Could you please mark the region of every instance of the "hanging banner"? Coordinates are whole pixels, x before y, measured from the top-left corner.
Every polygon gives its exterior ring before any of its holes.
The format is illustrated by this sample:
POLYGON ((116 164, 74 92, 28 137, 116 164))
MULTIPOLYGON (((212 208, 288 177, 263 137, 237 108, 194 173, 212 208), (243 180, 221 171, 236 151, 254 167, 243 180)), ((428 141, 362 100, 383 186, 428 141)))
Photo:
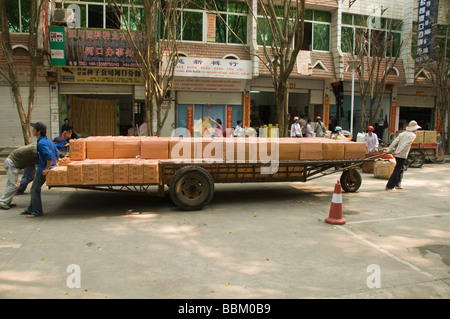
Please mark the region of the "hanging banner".
POLYGON ((436 129, 437 133, 441 133, 441 127, 440 114, 439 110, 436 110, 436 129))
POLYGON ((390 135, 395 134, 396 130, 396 119, 397 105, 397 101, 392 101, 391 106, 391 110, 390 127, 390 135))
POLYGON ((243 114, 243 127, 250 127, 250 110, 251 103, 250 94, 251 93, 248 92, 244 93, 244 97, 243 114))
POLYGON ((191 133, 191 137, 193 134, 193 120, 194 116, 193 105, 188 105, 187 108, 187 130, 191 133))
POLYGON ((416 52, 418 60, 422 60, 433 59, 434 55, 434 41, 437 29, 438 10, 439 4, 439 0, 418 0, 418 9, 417 32, 417 52, 416 52))
POLYGON ((328 129, 329 125, 329 115, 330 105, 330 101, 328 96, 325 96, 324 99, 323 116, 323 122, 326 128, 328 129))
POLYGON ((227 106, 227 123, 226 128, 228 129, 232 128, 233 111, 233 107, 231 106, 227 106))
POLYGON ((215 42, 216 40, 216 14, 209 14, 208 12, 207 17, 207 32, 206 34, 207 38, 207 42, 215 42))

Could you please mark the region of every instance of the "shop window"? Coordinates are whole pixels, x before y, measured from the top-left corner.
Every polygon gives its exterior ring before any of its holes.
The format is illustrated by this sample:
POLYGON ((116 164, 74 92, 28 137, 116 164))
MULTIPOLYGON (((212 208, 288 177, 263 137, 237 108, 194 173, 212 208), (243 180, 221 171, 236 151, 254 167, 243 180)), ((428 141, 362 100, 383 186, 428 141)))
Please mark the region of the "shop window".
POLYGON ((369 17, 364 15, 360 15, 345 13, 342 14, 341 41, 341 48, 343 52, 352 52, 354 49, 357 42, 361 41, 361 37, 363 37, 367 43, 367 49, 370 55, 377 54, 374 52, 385 52, 387 56, 396 56, 400 48, 401 40, 401 31, 402 20, 380 18, 379 23, 373 23, 377 21, 373 19, 369 21, 369 17))
POLYGON ((89 6, 88 4, 88 27, 91 28, 103 28, 103 6, 101 5, 94 5, 90 4, 89 6))
POLYGON ((184 11, 183 14, 183 21, 182 40, 189 41, 203 41, 203 12, 184 11))
POLYGON ((30 14, 30 8, 31 4, 29 0, 19 0, 21 1, 15 0, 17 1, 5 1, 6 11, 6 15, 8 20, 9 30, 10 32, 19 33, 24 33, 29 32, 30 14))
POLYGON ((330 25, 324 24, 320 24, 314 23, 314 27, 313 50, 326 51, 330 50, 329 49, 330 41, 330 25))
POLYGON ((304 35, 303 33, 304 38, 303 39, 302 50, 309 51, 311 51, 312 47, 312 26, 313 24, 309 22, 305 22, 304 25, 304 35))
POLYGON ((217 9, 219 16, 216 17, 216 42, 219 43, 237 43, 235 44, 247 43, 247 17, 246 13, 248 9, 244 2, 224 1, 217 1, 215 9, 217 9))
POLYGON ((341 30, 341 48, 343 52, 353 52, 354 44, 354 29, 350 27, 345 27, 343 26, 341 30))

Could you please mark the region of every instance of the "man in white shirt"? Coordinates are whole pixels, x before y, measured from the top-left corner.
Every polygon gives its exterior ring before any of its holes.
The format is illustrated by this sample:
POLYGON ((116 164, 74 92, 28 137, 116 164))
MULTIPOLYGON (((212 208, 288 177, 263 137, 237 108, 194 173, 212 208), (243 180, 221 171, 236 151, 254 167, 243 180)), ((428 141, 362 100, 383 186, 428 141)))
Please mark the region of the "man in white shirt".
POLYGON ((385 188, 387 190, 397 189, 401 189, 401 183, 403 175, 405 168, 405 164, 408 157, 409 152, 411 148, 411 145, 416 137, 417 136, 413 133, 417 130, 421 128, 416 121, 410 121, 407 127, 405 132, 399 134, 397 138, 393 141, 389 147, 389 150, 394 154, 396 161, 396 165, 393 172, 390 177, 385 188))
POLYGON ((364 141, 366 144, 367 152, 377 152, 378 150, 379 143, 377 135, 372 131, 374 131, 374 127, 372 126, 368 126, 367 132, 368 131, 364 137, 364 141))
POLYGON ((244 137, 249 134, 248 133, 242 126, 242 121, 238 120, 237 123, 236 128, 235 126, 234 132, 236 137, 244 137))
POLYGON ((294 117, 294 122, 291 126, 291 137, 303 137, 301 127, 299 122, 299 118, 298 117, 294 117))

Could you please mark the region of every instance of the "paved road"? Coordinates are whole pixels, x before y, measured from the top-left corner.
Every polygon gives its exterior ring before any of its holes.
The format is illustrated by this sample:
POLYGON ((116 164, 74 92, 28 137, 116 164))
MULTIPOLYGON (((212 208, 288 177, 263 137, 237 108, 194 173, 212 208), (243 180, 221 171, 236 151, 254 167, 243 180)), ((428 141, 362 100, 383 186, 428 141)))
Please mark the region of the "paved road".
MULTIPOLYGON (((45 217, 28 219, 18 213, 27 206, 29 195, 16 196, 15 202, 19 207, 0 213, 0 298, 166 298, 276 298, 450 298, 450 213, 449 209, 450 177, 450 164, 427 164, 419 169, 409 169, 405 174, 403 191, 384 191, 385 181, 363 173, 363 185, 357 193, 343 194, 343 209, 347 223, 340 227, 323 222, 329 213, 332 194, 338 175, 331 175, 304 183, 281 183, 218 185, 213 202, 200 212, 186 212, 175 209, 168 198, 155 198, 141 195, 68 189, 43 189, 45 217)), ((5 186, 5 176, 0 176, 0 191, 5 186)))

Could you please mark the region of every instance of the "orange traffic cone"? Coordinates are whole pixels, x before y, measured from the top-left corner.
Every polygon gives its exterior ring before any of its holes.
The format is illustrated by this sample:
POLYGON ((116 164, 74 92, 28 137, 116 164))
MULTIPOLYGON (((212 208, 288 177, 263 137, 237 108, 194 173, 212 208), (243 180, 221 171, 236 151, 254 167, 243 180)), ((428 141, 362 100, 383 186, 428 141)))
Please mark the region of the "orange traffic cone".
POLYGON ((338 180, 335 186, 334 192, 332 197, 332 201, 330 209, 329 215, 325 220, 328 224, 342 225, 346 223, 346 221, 343 217, 342 202, 342 197, 341 186, 339 180, 338 180))

